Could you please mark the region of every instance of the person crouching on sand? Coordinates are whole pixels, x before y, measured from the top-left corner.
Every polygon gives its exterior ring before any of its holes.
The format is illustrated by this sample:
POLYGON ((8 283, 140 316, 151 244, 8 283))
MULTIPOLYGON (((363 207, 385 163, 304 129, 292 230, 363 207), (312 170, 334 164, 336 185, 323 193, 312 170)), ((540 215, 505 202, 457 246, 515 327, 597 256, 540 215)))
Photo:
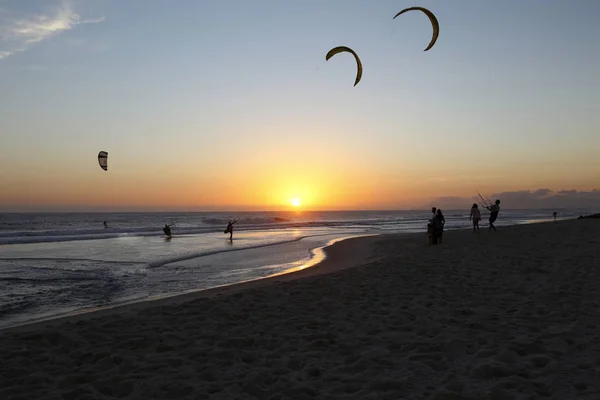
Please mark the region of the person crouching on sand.
POLYGON ((470 220, 472 220, 473 226, 473 232, 476 233, 480 234, 479 226, 479 222, 481 219, 481 215, 477 205, 478 204, 474 203, 471 209, 470 216, 470 220))
POLYGON ((500 201, 498 198, 493 205, 485 207, 490 211, 489 223, 489 227, 488 231, 492 230, 496 231, 496 229, 494 225, 493 224, 496 220, 500 210, 500 201))

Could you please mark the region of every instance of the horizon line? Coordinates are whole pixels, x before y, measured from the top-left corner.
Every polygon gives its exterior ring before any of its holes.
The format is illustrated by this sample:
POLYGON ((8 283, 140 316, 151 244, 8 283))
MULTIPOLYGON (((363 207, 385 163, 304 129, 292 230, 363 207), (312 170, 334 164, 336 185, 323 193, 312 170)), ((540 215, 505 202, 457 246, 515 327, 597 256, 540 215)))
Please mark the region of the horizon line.
MULTIPOLYGON (((426 208, 394 209, 347 209, 299 210, 290 209, 252 210, 188 210, 184 211, 180 210, 152 211, 62 211, 4 211, 0 210, 0 214, 89 214, 99 214, 122 213, 138 214, 147 213, 165 214, 170 213, 262 213, 274 213, 278 212, 303 213, 326 212, 386 212, 409 211, 430 211, 431 207, 426 208)), ((581 208, 573 207, 539 208, 505 208, 504 211, 515 211, 538 210, 542 211, 551 210, 582 210, 581 208)), ((446 208, 447 211, 459 211, 464 210, 464 208, 446 208)))

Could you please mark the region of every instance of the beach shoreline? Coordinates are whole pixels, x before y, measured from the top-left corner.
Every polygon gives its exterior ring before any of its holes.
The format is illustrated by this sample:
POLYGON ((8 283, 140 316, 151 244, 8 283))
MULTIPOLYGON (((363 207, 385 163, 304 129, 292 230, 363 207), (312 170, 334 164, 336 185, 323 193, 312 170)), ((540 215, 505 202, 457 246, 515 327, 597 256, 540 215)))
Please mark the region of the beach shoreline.
MULTIPOLYGON (((315 274, 325 274, 342 269, 353 267, 365 261, 364 259, 354 260, 353 264, 349 267, 340 268, 340 264, 344 261, 339 251, 331 250, 332 246, 347 240, 374 237, 411 235, 418 238, 421 233, 408 232, 376 234, 372 233, 358 234, 336 238, 329 241, 326 245, 315 248, 309 260, 300 267, 294 267, 272 275, 199 289, 193 289, 184 291, 152 296, 145 298, 113 303, 95 307, 85 307, 66 312, 29 319, 5 326, 0 327, 0 332, 17 330, 22 331, 39 328, 49 324, 59 324, 65 321, 77 321, 90 318, 99 315, 104 315, 124 311, 144 309, 156 305, 165 305, 189 301, 196 298, 211 297, 215 295, 221 295, 228 292, 236 292, 254 287, 311 276, 315 274), (297 274, 306 269, 311 269, 310 273, 297 274), (281 279, 285 275, 293 275, 281 279), (311 270, 318 266, 318 270, 311 270)), ((472 228, 456 228, 444 230, 445 232, 470 231, 472 228)), ((534 220, 525 225, 552 222, 549 220, 534 220)), ((363 244, 359 241, 358 246, 372 246, 372 242, 368 241, 363 244)), ((368 250, 359 250, 363 258, 368 250)), ((274 246, 269 244, 264 247, 274 246)), ((237 251, 246 250, 242 248, 237 251)))
POLYGON ((26 321, 18 324, 0 328, 0 335, 4 332, 21 332, 33 330, 66 322, 74 322, 107 315, 133 312, 149 308, 185 303, 192 300, 236 293, 245 290, 318 275, 326 274, 348 268, 354 267, 368 261, 370 255, 369 251, 375 237, 383 236, 374 234, 364 234, 332 239, 328 244, 313 249, 314 253, 307 263, 269 276, 202 289, 191 290, 186 292, 161 295, 148 298, 92 308, 77 309, 71 312, 26 321), (367 240, 355 246, 356 240, 370 238, 372 240, 367 240), (351 245, 341 245, 348 241, 353 241, 351 245), (349 259, 348 254, 353 255, 349 259), (352 262, 348 263, 351 258, 352 262))
MULTIPOLYGON (((87 307, 64 313, 35 318, 0 328, 0 334, 4 331, 25 331, 42 327, 48 325, 54 325, 69 321, 74 322, 99 316, 145 309, 151 307, 184 303, 199 298, 208 298, 229 293, 234 293, 248 289, 316 275, 320 275, 358 266, 364 264, 372 254, 367 256, 368 252, 372 250, 373 240, 352 242, 352 246, 336 246, 336 244, 350 240, 389 236, 399 236, 410 235, 414 237, 422 237, 420 233, 401 232, 377 234, 369 233, 354 235, 333 239, 325 245, 313 249, 314 253, 306 263, 299 267, 295 267, 269 276, 225 284, 207 288, 187 290, 183 292, 158 295, 146 298, 109 304, 96 307, 87 307), (348 266, 344 263, 348 260, 343 255, 343 251, 338 251, 337 247, 344 249, 351 248, 353 252, 360 253, 360 257, 356 259, 352 258, 352 263, 348 266), (360 248, 365 246, 369 248, 360 248)), ((445 232, 470 231, 472 228, 457 228, 445 230, 445 232)), ((552 222, 542 220, 540 221, 532 221, 525 225, 552 222)))

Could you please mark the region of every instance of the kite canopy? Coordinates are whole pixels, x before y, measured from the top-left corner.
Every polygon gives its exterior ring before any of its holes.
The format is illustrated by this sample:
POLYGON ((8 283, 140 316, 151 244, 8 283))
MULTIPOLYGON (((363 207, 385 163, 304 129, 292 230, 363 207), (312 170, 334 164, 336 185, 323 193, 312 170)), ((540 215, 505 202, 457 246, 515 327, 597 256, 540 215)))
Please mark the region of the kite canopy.
POLYGON ((107 171, 107 161, 108 153, 105 151, 100 151, 98 155, 98 162, 100 166, 103 170, 107 171))
POLYGON ((427 15, 432 25, 433 31, 432 39, 427 47, 424 51, 427 51, 432 48, 434 44, 435 44, 439 34, 439 24, 437 19, 433 13, 427 9, 420 7, 411 7, 403 10, 396 14, 393 19, 406 12, 411 11, 421 11, 427 15))
POLYGON ((341 52, 348 52, 352 54, 355 58, 357 65, 357 73, 354 85, 355 86, 360 82, 362 75, 362 64, 357 54, 351 49, 347 47, 343 46, 339 46, 332 49, 327 53, 326 57, 326 61, 327 61, 332 57, 337 54, 341 52))

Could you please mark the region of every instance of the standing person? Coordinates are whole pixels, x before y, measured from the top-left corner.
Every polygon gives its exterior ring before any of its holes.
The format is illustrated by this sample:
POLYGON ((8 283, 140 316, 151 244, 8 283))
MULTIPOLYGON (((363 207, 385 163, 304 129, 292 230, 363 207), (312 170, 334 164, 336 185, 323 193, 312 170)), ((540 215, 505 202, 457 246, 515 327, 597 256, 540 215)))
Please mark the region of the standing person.
POLYGON ((435 235, 434 226, 432 222, 428 222, 427 226, 427 230, 426 234, 428 237, 429 245, 436 244, 436 242, 434 242, 435 238, 435 235))
POLYGON ((436 212, 437 208, 436 207, 432 207, 431 212, 432 210, 432 215, 427 225, 427 234, 429 237, 429 245, 436 244, 437 244, 436 222, 436 212))
POLYGON ((167 237, 168 238, 170 239, 172 237, 171 235, 171 231, 170 227, 174 225, 174 224, 169 225, 165 224, 165 228, 164 226, 163 231, 167 237))
POLYGON ((557 222, 556 217, 557 219, 557 212, 555 211, 553 212, 554 222, 557 222))
POLYGON ((500 201, 498 198, 493 205, 485 207, 490 211, 489 223, 489 227, 488 231, 492 230, 496 231, 496 229, 494 225, 493 224, 496 220, 500 210, 500 201))
POLYGON ((435 222, 435 228, 437 240, 437 241, 440 245, 442 242, 443 231, 445 223, 445 219, 442 213, 441 209, 438 208, 436 213, 435 222))
POLYGON ((436 207, 432 207, 431 212, 432 210, 432 216, 430 220, 432 222, 434 222, 436 218, 436 213, 437 209, 436 207))
POLYGON ((232 241, 233 229, 233 225, 238 221, 236 220, 232 221, 234 222, 230 221, 229 222, 224 233, 230 233, 230 241, 232 241))
POLYGON ((104 228, 108 228, 107 222, 105 221, 103 222, 104 228))
POLYGON ((473 224, 473 232, 476 233, 480 234, 479 223, 481 219, 481 214, 476 203, 474 203, 471 209, 470 216, 470 220, 472 220, 473 224))

